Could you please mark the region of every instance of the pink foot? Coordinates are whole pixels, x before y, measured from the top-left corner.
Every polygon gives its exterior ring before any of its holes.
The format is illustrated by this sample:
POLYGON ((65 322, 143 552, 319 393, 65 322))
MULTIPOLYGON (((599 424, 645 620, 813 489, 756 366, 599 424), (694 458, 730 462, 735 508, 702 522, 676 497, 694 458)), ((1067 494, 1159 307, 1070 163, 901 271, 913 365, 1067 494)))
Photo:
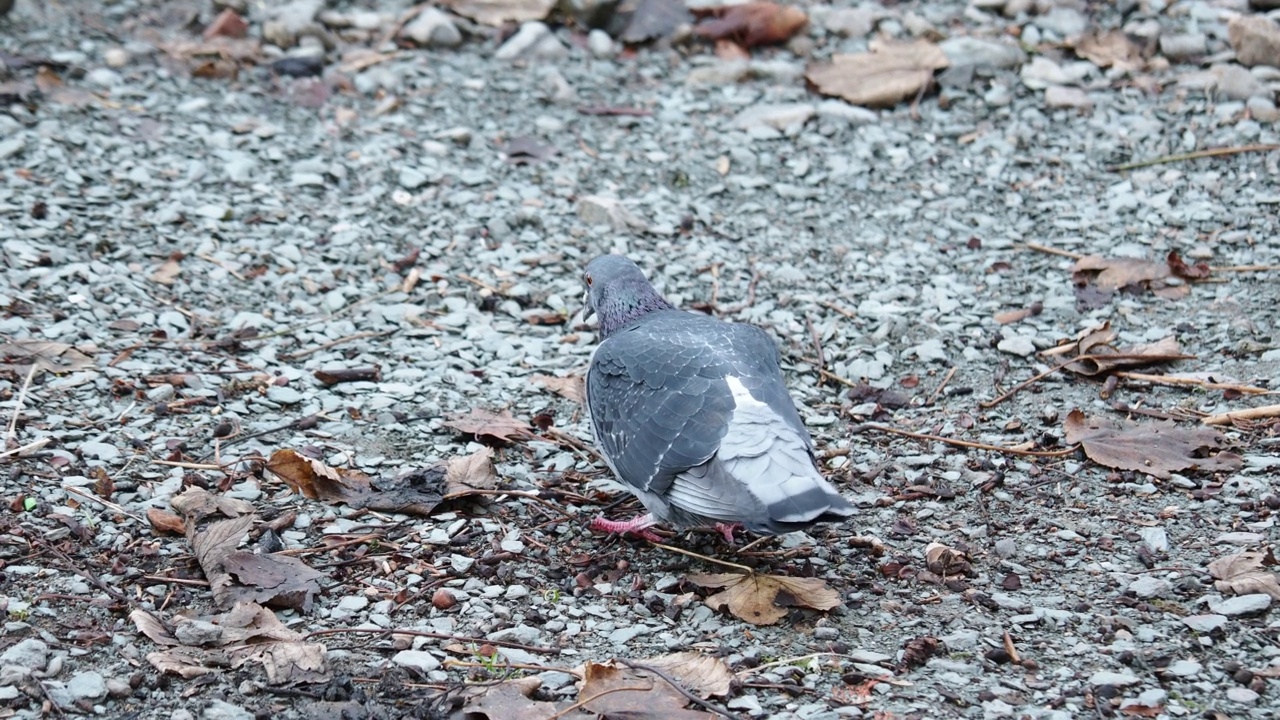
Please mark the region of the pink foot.
POLYGON ((633 534, 648 541, 658 543, 663 542, 662 538, 649 530, 656 522, 651 514, 646 514, 627 521, 621 521, 609 520, 603 517, 598 517, 592 520, 588 526, 591 530, 608 533, 619 534, 633 534))
POLYGON ((714 527, 717 531, 721 533, 727 543, 731 545, 735 542, 734 532, 742 527, 740 523, 716 523, 714 527))

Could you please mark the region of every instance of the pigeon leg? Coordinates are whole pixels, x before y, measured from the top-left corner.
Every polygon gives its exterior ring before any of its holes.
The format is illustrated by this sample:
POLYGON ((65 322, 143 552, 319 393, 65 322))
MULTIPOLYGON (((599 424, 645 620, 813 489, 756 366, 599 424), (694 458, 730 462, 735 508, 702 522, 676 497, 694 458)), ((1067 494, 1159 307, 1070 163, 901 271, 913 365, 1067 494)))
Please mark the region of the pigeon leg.
POLYGON ((597 517, 590 522, 589 527, 592 530, 609 533, 631 533, 651 542, 663 542, 661 538, 647 529, 657 523, 652 514, 646 514, 627 521, 621 521, 609 520, 603 517, 597 517))
POLYGON ((721 533, 727 543, 731 545, 735 543, 734 532, 742 527, 741 523, 727 523, 717 522, 714 527, 717 531, 721 533))

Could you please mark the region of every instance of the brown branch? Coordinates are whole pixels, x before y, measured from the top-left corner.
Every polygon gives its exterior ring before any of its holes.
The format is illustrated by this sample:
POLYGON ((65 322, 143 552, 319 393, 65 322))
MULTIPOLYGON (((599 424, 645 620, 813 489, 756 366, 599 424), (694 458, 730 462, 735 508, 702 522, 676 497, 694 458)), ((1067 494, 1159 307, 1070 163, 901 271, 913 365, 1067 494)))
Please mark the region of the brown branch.
MULTIPOLYGON (((1027 387, 1078 362, 1086 360, 1146 360, 1150 362, 1158 361, 1149 355, 1117 353, 1105 353, 1103 354, 1090 354, 1077 356, 1066 361, 1015 386, 1001 395, 989 401, 980 402, 979 406, 984 409, 989 409, 1003 402, 1027 387)), ((1179 355, 1175 356, 1160 356, 1159 361, 1163 361, 1175 359, 1195 359, 1195 356, 1187 355, 1179 355)))
POLYGON ((618 658, 618 661, 633 669, 645 671, 655 674, 683 695, 687 700, 712 713, 731 720, 742 720, 737 716, 722 710, 713 704, 697 696, 683 687, 673 678, 663 671, 652 666, 634 662, 623 658, 618 658))
POLYGON ((1238 421, 1244 421, 1280 417, 1280 404, 1278 404, 1221 413, 1204 417, 1201 422, 1207 425, 1228 425, 1238 421))
POLYGON ((876 430, 921 440, 935 441, 954 446, 974 449, 985 450, 1020 456, 1041 457, 1062 457, 1076 452, 1078 445, 1055 451, 1032 451, 937 436, 917 433, 870 423, 850 428, 851 433, 859 432, 863 430, 876 430))
POLYGON ((554 648, 534 646, 508 641, 495 640, 469 636, 465 636, 407 629, 357 628, 331 628, 312 632, 305 636, 304 640, 327 635, 350 634, 404 635, 477 644, 481 645, 486 644, 523 650, 535 653, 557 655, 561 652, 559 648, 554 648))
POLYGON ((1107 172, 1119 172, 1182 161, 1254 152, 1265 152, 1280 150, 1280 145, 1260 144, 1208 149, 1187 153, 1162 156, 1156 158, 1107 167, 1107 172))

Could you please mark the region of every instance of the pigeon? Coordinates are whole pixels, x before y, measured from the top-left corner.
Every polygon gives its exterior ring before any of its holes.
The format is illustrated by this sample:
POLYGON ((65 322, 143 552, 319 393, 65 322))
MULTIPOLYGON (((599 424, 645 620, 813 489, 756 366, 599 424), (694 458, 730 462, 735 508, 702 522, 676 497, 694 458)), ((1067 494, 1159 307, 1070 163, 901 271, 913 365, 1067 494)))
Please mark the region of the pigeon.
POLYGON ((584 317, 598 316, 600 343, 592 355, 586 379, 586 402, 597 446, 612 471, 643 504, 649 513, 626 522, 596 518, 589 527, 597 531, 637 534, 652 540, 657 537, 647 529, 660 522, 678 529, 714 526, 732 543, 732 529, 738 527, 759 535, 778 535, 849 517, 855 509, 819 471, 811 439, 784 384, 777 347, 768 334, 756 326, 726 322, 707 315, 679 310, 662 297, 630 259, 620 255, 604 255, 589 262, 584 275, 587 293, 584 317))

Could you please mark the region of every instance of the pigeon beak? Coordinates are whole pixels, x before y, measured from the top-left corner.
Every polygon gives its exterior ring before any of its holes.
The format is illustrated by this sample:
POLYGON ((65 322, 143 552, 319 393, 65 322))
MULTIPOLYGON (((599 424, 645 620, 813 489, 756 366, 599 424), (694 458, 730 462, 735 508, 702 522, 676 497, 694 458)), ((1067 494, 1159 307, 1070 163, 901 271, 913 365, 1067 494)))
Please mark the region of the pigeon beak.
POLYGON ((583 308, 581 312, 581 318, 583 323, 585 323, 595 314, 594 309, 590 301, 589 291, 584 293, 583 302, 583 308))

